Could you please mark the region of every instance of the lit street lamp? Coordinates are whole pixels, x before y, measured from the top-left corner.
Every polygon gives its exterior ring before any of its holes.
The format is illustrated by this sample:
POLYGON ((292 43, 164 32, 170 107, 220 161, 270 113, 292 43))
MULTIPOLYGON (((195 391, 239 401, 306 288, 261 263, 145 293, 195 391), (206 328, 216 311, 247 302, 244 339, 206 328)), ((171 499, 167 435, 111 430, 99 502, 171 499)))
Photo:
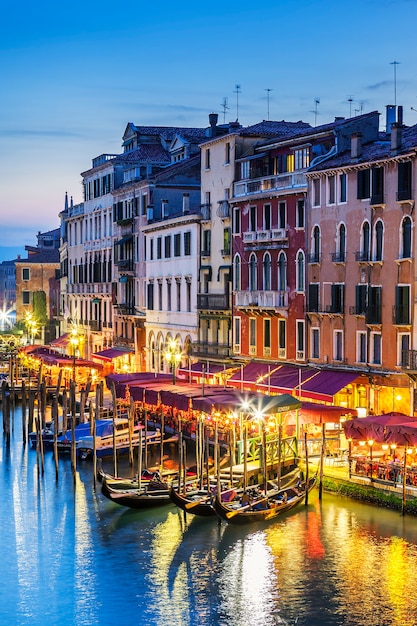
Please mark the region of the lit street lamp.
POLYGON ((72 369, 72 379, 75 383, 76 375, 76 353, 80 343, 81 339, 79 334, 78 329, 75 325, 71 330, 70 335, 70 342, 72 349, 73 362, 72 369))
POLYGON ((168 342, 167 347, 165 353, 165 359, 169 364, 172 369, 172 382, 175 386, 176 380, 176 370, 181 362, 182 356, 180 348, 176 340, 172 340, 168 342))

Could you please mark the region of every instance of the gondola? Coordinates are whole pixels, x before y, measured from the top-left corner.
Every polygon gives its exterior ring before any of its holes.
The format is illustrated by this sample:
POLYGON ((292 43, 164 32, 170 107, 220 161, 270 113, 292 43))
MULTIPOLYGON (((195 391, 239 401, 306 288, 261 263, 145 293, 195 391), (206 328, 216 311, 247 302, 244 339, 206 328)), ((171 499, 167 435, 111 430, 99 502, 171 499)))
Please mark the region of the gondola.
MULTIPOLYGON (((216 515, 213 505, 215 495, 215 491, 210 493, 205 489, 195 489, 182 493, 173 487, 171 487, 170 496, 174 504, 184 511, 199 516, 208 517, 216 515)), ((224 501, 235 498, 241 490, 237 490, 232 488, 222 491, 221 498, 224 501)))
POLYGON ((140 489, 133 488, 129 489, 116 489, 109 486, 104 479, 101 490, 103 495, 111 501, 123 506, 136 509, 144 509, 163 505, 171 503, 169 486, 166 483, 154 481, 150 481, 146 486, 140 489))
MULTIPOLYGON (((277 490, 270 490, 265 494, 257 493, 256 495, 246 494, 239 499, 228 503, 222 502, 217 496, 214 502, 214 508, 216 513, 220 519, 230 524, 241 525, 260 522, 268 522, 274 519, 279 515, 293 508, 299 504, 305 499, 306 493, 306 487, 305 483, 296 483, 298 484, 277 490)), ((307 488, 309 492, 313 489, 316 481, 316 475, 309 480, 307 488)))

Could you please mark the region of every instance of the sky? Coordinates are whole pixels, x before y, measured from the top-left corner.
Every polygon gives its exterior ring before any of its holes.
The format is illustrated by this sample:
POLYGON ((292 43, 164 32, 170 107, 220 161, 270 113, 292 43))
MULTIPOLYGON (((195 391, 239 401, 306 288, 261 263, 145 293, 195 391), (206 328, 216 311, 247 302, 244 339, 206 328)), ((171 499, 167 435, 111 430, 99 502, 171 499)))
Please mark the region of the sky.
POLYGON ((214 4, 193 0, 161 1, 125 0, 119 4, 108 0, 73 0, 69 3, 23 1, 4 5, 0 25, 0 260, 11 260, 19 253, 25 256, 25 245, 37 245, 36 233, 58 228, 66 191, 76 204, 82 201, 81 173, 91 167, 92 159, 104 153, 121 153, 122 136, 128 122, 143 125, 207 127, 209 112, 219 112, 219 122, 238 119, 245 126, 267 119, 310 122, 313 126, 333 121, 335 116, 347 117, 375 110, 381 112, 381 131, 385 123, 385 107, 389 104, 404 105, 404 124, 417 125, 417 0, 285 0, 229 1, 214 4))

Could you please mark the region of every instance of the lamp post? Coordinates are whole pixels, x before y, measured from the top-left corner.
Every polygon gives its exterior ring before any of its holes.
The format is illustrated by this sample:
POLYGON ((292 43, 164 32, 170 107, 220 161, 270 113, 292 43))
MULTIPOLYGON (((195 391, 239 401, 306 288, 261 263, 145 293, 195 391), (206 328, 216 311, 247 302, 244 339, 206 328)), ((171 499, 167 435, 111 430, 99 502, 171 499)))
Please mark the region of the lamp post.
POLYGON ((80 336, 78 332, 78 328, 75 326, 71 329, 70 338, 70 342, 72 349, 73 362, 72 367, 72 379, 75 383, 76 377, 76 352, 80 342, 80 336))
POLYGON ((169 364, 172 370, 172 384, 175 385, 176 383, 176 371, 181 361, 182 357, 181 351, 177 341, 173 340, 168 342, 167 347, 165 353, 165 359, 169 364))
POLYGON ((369 447, 370 451, 370 474, 371 482, 373 479, 373 445, 374 441, 371 439, 369 439, 368 442, 369 447))

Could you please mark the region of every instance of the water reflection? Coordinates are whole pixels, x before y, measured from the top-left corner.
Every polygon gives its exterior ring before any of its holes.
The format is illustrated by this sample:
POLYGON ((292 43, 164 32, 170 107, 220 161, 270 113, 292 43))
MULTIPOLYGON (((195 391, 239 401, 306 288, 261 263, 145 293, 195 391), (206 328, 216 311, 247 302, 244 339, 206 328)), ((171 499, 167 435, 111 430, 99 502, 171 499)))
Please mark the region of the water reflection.
POLYGON ((417 568, 417 520, 325 494, 322 504, 313 494, 309 506, 300 508, 266 526, 243 528, 221 525, 214 519, 200 519, 169 506, 147 511, 133 511, 109 502, 93 489, 90 463, 80 464, 74 484, 69 459, 61 459, 57 482, 52 457, 46 456, 43 476, 33 450, 24 449, 16 427, 10 448, 0 447, 0 487, 2 491, 0 556, 4 578, 0 589, 0 624, 73 626, 116 624, 158 626, 277 626, 415 626, 417 622, 417 599, 414 590, 414 573, 417 568))

